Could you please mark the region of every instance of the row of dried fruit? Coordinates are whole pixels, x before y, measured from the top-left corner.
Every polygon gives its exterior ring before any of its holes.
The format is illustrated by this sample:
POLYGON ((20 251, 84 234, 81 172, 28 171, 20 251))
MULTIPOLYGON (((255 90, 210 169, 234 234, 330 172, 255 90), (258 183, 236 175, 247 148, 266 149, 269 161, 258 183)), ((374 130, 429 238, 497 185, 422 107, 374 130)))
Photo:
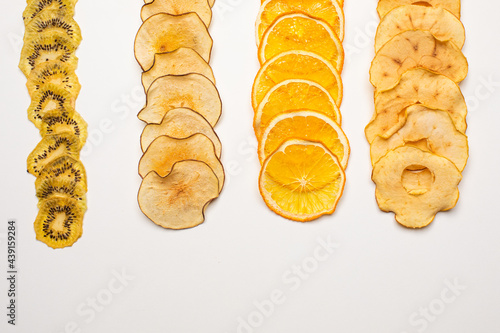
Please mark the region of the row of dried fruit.
POLYGON ((141 136, 141 144, 143 155, 139 163, 139 174, 143 179, 138 196, 139 205, 144 214, 156 224, 169 229, 184 229, 194 227, 203 223, 205 210, 209 203, 218 197, 223 187, 225 177, 221 160, 221 143, 213 128, 217 123, 222 113, 222 106, 212 70, 209 64, 213 42, 208 30, 211 21, 213 1, 201 0, 192 1, 178 0, 150 0, 142 7, 141 16, 143 23, 138 32, 135 42, 135 56, 143 70, 142 81, 147 98, 146 106, 138 114, 139 119, 147 124, 141 136))
POLYGON ((342 194, 345 182, 345 173, 350 151, 349 142, 341 127, 341 114, 339 110, 343 96, 341 76, 344 59, 342 42, 344 35, 343 0, 268 0, 262 2, 256 25, 256 36, 261 67, 254 82, 252 97, 254 113, 254 130, 259 143, 258 154, 262 167, 259 180, 259 186, 263 199, 271 210, 288 219, 305 222, 316 219, 323 215, 333 213, 342 194))
POLYGON ((376 197, 380 210, 394 212, 399 223, 410 228, 421 228, 430 224, 438 212, 452 209, 457 203, 459 196, 458 186, 468 159, 468 140, 465 134, 467 107, 458 84, 466 77, 468 70, 467 61, 461 50, 465 41, 465 30, 460 20, 460 0, 432 0, 423 5, 406 0, 379 0, 378 11, 381 21, 377 31, 375 42, 376 55, 370 70, 370 77, 375 90, 375 113, 365 132, 371 147, 371 159, 373 167, 373 180, 377 186, 376 197))
POLYGON ((83 231, 83 217, 87 208, 86 201, 87 183, 85 170, 79 158, 80 151, 85 143, 87 135, 87 124, 75 109, 75 102, 80 90, 80 85, 75 72, 78 60, 74 54, 82 39, 79 27, 73 18, 77 0, 28 0, 23 16, 25 27, 24 43, 19 66, 27 78, 27 86, 31 101, 28 111, 28 117, 40 131, 42 140, 28 157, 27 164, 28 172, 37 177, 35 184, 39 212, 34 224, 37 239, 54 248, 61 248, 73 245, 81 236, 83 231))

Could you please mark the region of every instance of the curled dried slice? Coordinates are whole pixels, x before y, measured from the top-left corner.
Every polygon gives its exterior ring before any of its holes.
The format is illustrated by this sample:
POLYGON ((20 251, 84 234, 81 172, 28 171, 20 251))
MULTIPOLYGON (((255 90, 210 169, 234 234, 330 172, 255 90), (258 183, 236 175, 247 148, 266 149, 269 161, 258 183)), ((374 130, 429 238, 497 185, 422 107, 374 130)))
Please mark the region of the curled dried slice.
POLYGON ((463 171, 466 165, 468 157, 468 141, 465 135, 457 131, 448 113, 444 111, 430 109, 420 105, 410 106, 406 111, 407 115, 405 124, 395 133, 390 137, 386 139, 379 137, 375 138, 371 145, 371 154, 372 164, 374 164, 391 150, 401 146, 410 145, 414 145, 421 147, 425 150, 448 159, 453 162, 460 171, 463 171))
POLYGON ((42 139, 36 147, 30 154, 27 161, 28 172, 37 177, 47 165, 59 158, 63 156, 71 157, 75 159, 79 159, 79 147, 80 143, 78 138, 71 134, 65 133, 53 135, 43 137, 42 139))
POLYGON ((166 13, 174 15, 179 15, 193 12, 197 14, 207 27, 209 26, 212 18, 212 11, 210 6, 207 0, 192 0, 188 1, 182 0, 157 0, 143 6, 141 12, 141 17, 143 21, 144 21, 150 17, 159 13, 166 13))
POLYGON ((169 173, 175 163, 184 160, 198 160, 207 163, 216 175, 219 181, 219 192, 223 188, 225 176, 222 165, 215 152, 214 144, 204 134, 196 134, 184 139, 177 139, 166 136, 160 136, 152 142, 144 154, 139 163, 139 174, 144 178, 149 172, 154 171, 160 176, 163 177, 169 173))
POLYGON ((335 210, 339 200, 342 195, 345 183, 345 175, 336 156, 331 153, 325 146, 320 143, 298 140, 289 140, 265 160, 260 176, 259 183, 260 192, 269 208, 279 215, 292 220, 304 222, 311 221, 327 214, 332 214, 335 210))
POLYGON ((70 198, 58 197, 53 199, 45 200, 40 203, 40 209, 37 217, 34 223, 34 227, 37 239, 52 248, 57 249, 71 246, 82 236, 83 228, 83 218, 84 212, 76 200, 70 198))
POLYGON ((302 111, 291 112, 279 115, 273 119, 265 130, 259 143, 259 156, 261 163, 287 140, 292 139, 297 139, 322 143, 327 149, 337 157, 342 168, 346 170, 350 152, 349 142, 345 134, 337 123, 330 118, 320 113, 307 110, 300 110, 302 111))
POLYGON ((431 7, 442 8, 447 10, 454 14, 458 18, 460 18, 461 4, 460 5, 461 0, 426 0, 422 1, 408 0, 379 0, 377 8, 378 13, 381 19, 389 12, 395 8, 399 7, 403 5, 419 5, 427 7, 431 7))
POLYGON ((255 111, 269 90, 276 85, 286 80, 295 79, 300 79, 312 81, 317 83, 326 89, 339 106, 341 103, 343 94, 342 89, 342 83, 339 72, 333 67, 329 61, 314 53, 303 51, 288 51, 280 54, 269 60, 262 66, 257 75, 254 82, 252 94, 252 105, 255 111))
POLYGON ((460 50, 465 42, 465 28, 459 19, 448 11, 441 8, 426 7, 417 5, 407 5, 398 7, 388 13, 382 20, 377 30, 375 41, 375 50, 378 51, 381 47, 395 36, 402 32, 409 30, 422 30, 431 32, 433 36, 442 41, 452 41, 460 50))
POLYGON ((465 133, 467 126, 466 122, 467 106, 463 95, 458 85, 446 76, 432 73, 424 69, 413 69, 403 74, 398 84, 394 88, 384 91, 378 92, 375 96, 375 116, 365 129, 365 134, 370 143, 378 135, 386 138, 392 135, 395 131, 401 127, 404 122, 405 116, 405 109, 414 104, 422 104, 430 108, 445 111, 449 113, 458 131, 465 133))
POLYGON ((197 133, 201 133, 210 139, 214 145, 217 157, 221 158, 221 143, 218 137, 206 119, 196 112, 189 109, 181 108, 169 110, 159 125, 153 124, 148 125, 145 127, 141 136, 141 143, 142 151, 145 152, 151 143, 160 136, 167 136, 178 139, 185 139, 197 133))
POLYGON ((61 62, 57 60, 44 62, 38 65, 31 71, 26 84, 30 95, 32 97, 39 88, 47 83, 51 83, 57 85, 70 93, 75 98, 78 96, 81 86, 73 68, 66 63, 61 62))
POLYGON ((153 67, 142 74, 142 83, 146 92, 154 81, 161 76, 170 75, 184 75, 192 73, 198 73, 208 78, 215 84, 215 80, 213 72, 210 66, 200 55, 190 48, 181 48, 167 53, 155 54, 153 67))
POLYGON ((54 160, 45 166, 38 176, 35 182, 35 187, 37 188, 41 187, 43 182, 49 179, 55 178, 68 179, 76 183, 80 186, 87 192, 87 181, 86 172, 84 167, 82 163, 78 160, 68 156, 64 155, 54 160))
POLYGON ((413 147, 401 147, 389 152, 374 165, 372 178, 377 186, 376 193, 376 199, 381 210, 387 212, 394 212, 399 223, 408 228, 421 228, 430 224, 438 212, 452 209, 457 203, 459 196, 458 185, 462 178, 460 172, 452 162, 445 158, 413 147))
POLYGON ((164 177, 159 176, 156 172, 149 172, 143 180, 139 191, 138 198, 139 205, 143 213, 152 221, 156 224, 164 228, 171 229, 185 229, 194 227, 204 222, 204 212, 209 203, 219 196, 219 186, 217 177, 209 166, 205 163, 200 161, 189 160, 187 161, 181 161, 174 164, 170 173, 164 177))
POLYGON ((33 0, 28 2, 27 1, 27 6, 23 13, 23 20, 26 26, 33 19, 42 13, 48 11, 52 17, 70 17, 74 15, 74 10, 75 5, 78 0, 33 0))
POLYGON ((295 110, 306 109, 319 112, 329 117, 339 124, 341 123, 341 114, 335 102, 329 93, 320 85, 312 81, 293 79, 281 82, 272 88, 263 99, 255 113, 254 122, 254 129, 257 136, 260 140, 262 130, 267 127, 270 121, 277 115, 295 110))
POLYGON ((155 53, 161 53, 170 52, 182 47, 191 48, 202 56, 205 61, 209 62, 213 42, 206 27, 199 17, 196 13, 189 13, 178 16, 162 13, 151 16, 143 23, 138 32, 135 41, 135 56, 144 71, 148 70, 153 66, 155 53))
POLYGON ((462 52, 451 41, 438 41, 430 32, 418 30, 410 30, 397 35, 384 45, 377 53, 372 63, 370 70, 370 80, 374 87, 379 90, 385 90, 395 86, 399 80, 401 74, 412 68, 426 68, 433 72, 445 75, 457 83, 461 82, 467 76, 468 68, 468 64, 466 59, 462 52))
POLYGON ((211 81, 202 75, 198 74, 190 74, 181 76, 167 75, 156 79, 148 90, 147 97, 147 104, 141 111, 138 116, 139 119, 149 124, 160 124, 167 112, 175 108, 188 108, 200 113, 213 127, 217 124, 222 112, 222 103, 216 87, 211 81))
POLYGON ((306 15, 297 13, 280 16, 266 31, 259 47, 259 60, 262 65, 269 59, 283 52, 293 50, 300 50, 313 52, 320 55, 332 63, 333 66, 341 73, 344 60, 344 51, 341 43, 338 37, 328 24, 322 20, 312 18, 306 15))
POLYGON ((87 124, 83 118, 81 117, 79 113, 75 111, 71 116, 60 112, 56 110, 45 114, 42 120, 40 131, 40 134, 43 136, 65 133, 69 133, 79 138, 80 146, 78 147, 82 148, 86 141, 88 133, 87 132, 87 124))
POLYGON ((24 38, 24 42, 27 42, 41 34, 45 35, 49 35, 55 32, 58 32, 73 40, 75 45, 79 45, 82 39, 80 28, 75 20, 70 16, 54 16, 52 11, 43 11, 29 22, 26 26, 24 38))
POLYGON ((40 87, 32 97, 32 101, 28 110, 28 118, 34 123, 37 128, 41 128, 43 117, 47 114, 57 112, 59 115, 71 117, 75 112, 73 108, 75 99, 69 92, 59 86, 52 83, 47 83, 40 87))

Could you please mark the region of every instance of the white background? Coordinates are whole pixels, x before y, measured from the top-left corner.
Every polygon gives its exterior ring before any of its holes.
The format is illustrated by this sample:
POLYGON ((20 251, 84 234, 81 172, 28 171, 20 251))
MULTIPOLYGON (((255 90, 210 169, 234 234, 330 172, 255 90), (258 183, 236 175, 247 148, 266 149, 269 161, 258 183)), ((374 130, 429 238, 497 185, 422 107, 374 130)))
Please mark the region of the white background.
POLYGON ((35 240, 32 224, 37 212, 33 176, 26 173, 26 157, 39 141, 38 131, 25 117, 29 101, 23 74, 17 69, 23 25, 21 15, 26 1, 4 1, 0 15, 0 172, 0 332, 98 332, 312 333, 388 333, 499 332, 500 288, 499 158, 500 86, 485 83, 489 80, 500 83, 499 4, 495 1, 464 1, 462 12, 468 38, 464 51, 470 61, 470 73, 462 87, 471 109, 469 114, 470 160, 460 187, 461 199, 454 211, 439 214, 432 226, 418 232, 401 228, 390 214, 381 213, 375 203, 368 146, 362 131, 373 113, 373 91, 367 76, 373 53, 373 34, 378 21, 375 0, 346 0, 346 64, 343 74, 344 83, 343 126, 353 146, 345 192, 335 214, 308 225, 291 222, 275 215, 263 204, 257 186, 259 164, 255 155, 250 100, 251 85, 258 68, 254 38, 254 23, 260 0, 218 0, 211 29, 215 44, 212 63, 224 105, 224 113, 217 128, 224 147, 223 160, 229 177, 221 197, 208 208, 206 223, 194 229, 178 232, 163 230, 144 217, 137 206, 136 195, 140 182, 136 167, 141 154, 139 138, 143 125, 135 116, 145 101, 140 92, 140 70, 133 56, 133 39, 140 25, 141 0, 79 0, 76 18, 83 31, 78 74, 83 87, 76 107, 88 122, 91 135, 82 159, 88 171, 89 189, 84 235, 72 248, 56 251, 35 240), (8 218, 18 219, 18 326, 12 327, 6 323, 6 231, 8 218), (340 247, 315 267, 314 255, 319 239, 334 241, 340 247), (282 302, 263 318, 254 302, 266 303, 274 289, 283 293, 282 302), (310 274, 291 281, 291 267, 305 263, 310 274), (467 287, 450 300, 446 281, 467 287), (435 315, 424 320, 419 311, 430 306, 435 315), (114 276, 125 272, 129 280, 119 283, 114 276), (101 122, 112 124, 112 130, 101 131, 101 122), (249 327, 237 329, 241 321, 250 322, 249 327), (91 310, 92 299, 97 299, 97 310, 91 310), (442 293, 449 302, 441 301, 442 293))

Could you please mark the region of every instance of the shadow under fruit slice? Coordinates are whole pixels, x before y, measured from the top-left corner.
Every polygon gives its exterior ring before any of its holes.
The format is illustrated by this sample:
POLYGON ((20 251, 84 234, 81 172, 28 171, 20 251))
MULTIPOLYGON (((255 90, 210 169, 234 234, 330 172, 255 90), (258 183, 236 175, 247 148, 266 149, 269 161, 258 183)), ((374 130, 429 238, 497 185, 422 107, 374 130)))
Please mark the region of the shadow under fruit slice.
POLYGON ((36 127, 40 129, 42 125, 42 121, 46 114, 51 113, 57 113, 60 115, 71 117, 74 113, 74 104, 75 98, 69 92, 57 85, 51 83, 47 83, 40 87, 32 97, 32 101, 28 110, 28 119, 34 123, 36 127))
POLYGON ((147 174, 144 178, 141 185, 138 196, 138 203, 143 213, 152 221, 156 224, 164 228, 171 229, 185 229, 194 227, 204 222, 204 212, 209 203, 219 196, 219 186, 217 177, 208 165, 200 161, 189 160, 187 161, 181 161, 174 164, 171 171, 165 177, 161 177, 154 171, 147 174))
POLYGON ((259 179, 259 186, 261 194, 268 207, 280 216, 296 221, 305 222, 314 220, 326 214, 331 214, 335 211, 338 201, 342 195, 345 183, 345 174, 336 156, 329 151, 323 144, 300 140, 289 140, 265 160, 259 179))
POLYGON ((143 6, 141 12, 141 18, 144 22, 148 18, 159 13, 167 13, 173 15, 180 15, 193 12, 196 13, 207 27, 210 25, 212 17, 212 11, 210 6, 207 0, 192 0, 188 1, 184 0, 172 0, 164 1, 158 0, 160 1, 154 1, 150 3, 143 6))
POLYGON ((139 119, 149 124, 160 124, 167 112, 175 108, 188 108, 197 112, 203 116, 212 126, 216 125, 222 113, 222 103, 216 87, 211 81, 202 75, 198 74, 178 75, 167 75, 156 79, 148 90, 146 107, 142 109, 138 115, 139 119))
POLYGON ((87 189, 87 181, 86 172, 84 167, 82 163, 77 159, 75 159, 66 155, 63 155, 49 163, 45 165, 45 166, 38 176, 35 182, 35 187, 40 188, 45 180, 56 178, 64 178, 69 179, 73 182, 78 184, 86 193, 87 189))
POLYGON ((34 18, 26 25, 25 29, 24 42, 28 42, 40 35, 49 35, 57 32, 62 34, 73 40, 75 45, 79 45, 82 39, 80 28, 72 16, 54 16, 52 11, 43 11, 34 18))
POLYGON ((160 136, 167 136, 178 139, 185 139, 197 133, 201 133, 210 139, 214 145, 215 151, 218 158, 221 158, 221 143, 218 137, 206 119, 196 112, 189 109, 179 108, 168 111, 160 125, 152 124, 147 125, 144 129, 141 136, 141 143, 142 151, 145 152, 153 141, 160 136))
POLYGON ((195 51, 207 62, 209 62, 213 42, 206 27, 199 17, 196 13, 189 13, 177 16, 164 13, 160 13, 152 16, 143 23, 138 32, 135 41, 134 51, 136 59, 144 71, 148 70, 153 66, 155 53, 161 53, 170 52, 182 47, 192 48, 195 51))
POLYGON ((81 86, 74 69, 69 64, 61 62, 57 60, 50 61, 41 63, 31 71, 26 84, 30 95, 33 96, 44 84, 51 83, 58 86, 63 89, 68 91, 75 99, 79 94, 81 86))
POLYGON ((74 14, 75 5, 78 0, 33 0, 27 2, 27 6, 23 13, 23 20, 25 25, 29 24, 31 21, 33 19, 39 15, 44 12, 50 12, 51 17, 72 17, 74 14))
POLYGON ((149 172, 154 171, 161 177, 165 176, 169 173, 176 162, 187 160, 196 160, 204 162, 213 170, 219 181, 219 192, 223 187, 225 178, 223 166, 216 155, 214 146, 211 140, 202 134, 196 134, 184 139, 177 139, 166 136, 160 136, 152 142, 142 157, 139 163, 139 175, 144 178, 149 172))
POLYGON ((75 111, 71 116, 63 114, 56 110, 45 114, 42 121, 40 131, 40 135, 44 136, 56 134, 69 133, 79 138, 79 148, 81 149, 84 145, 86 141, 88 133, 87 132, 87 124, 83 118, 81 117, 79 113, 75 111))
POLYGON ((43 137, 35 149, 30 154, 27 160, 28 172, 37 177, 45 167, 53 161, 63 156, 68 156, 78 160, 79 156, 79 147, 80 143, 78 138, 72 134, 65 133, 53 135, 43 137))
POLYGON ((52 199, 42 201, 39 207, 39 213, 34 223, 34 227, 37 239, 52 248, 57 249, 72 246, 81 236, 83 232, 83 218, 84 212, 76 200, 69 198, 61 197, 57 197, 52 199))
POLYGON ((427 0, 423 1, 407 0, 379 0, 377 8, 378 13, 381 19, 389 12, 395 8, 405 5, 409 5, 413 4, 428 7, 444 8, 454 14, 458 18, 460 18, 461 6, 461 0, 427 0))

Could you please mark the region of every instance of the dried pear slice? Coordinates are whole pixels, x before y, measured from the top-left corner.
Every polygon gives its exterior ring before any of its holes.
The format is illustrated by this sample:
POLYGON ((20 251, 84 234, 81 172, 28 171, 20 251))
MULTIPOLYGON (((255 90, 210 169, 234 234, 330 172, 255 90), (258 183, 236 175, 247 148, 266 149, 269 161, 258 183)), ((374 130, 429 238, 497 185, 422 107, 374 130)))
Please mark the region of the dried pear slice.
POLYGON ((370 80, 373 86, 378 90, 385 90, 395 86, 399 80, 401 74, 410 69, 419 67, 426 68, 433 72, 445 75, 457 83, 461 82, 467 76, 468 68, 467 60, 461 51, 451 41, 438 41, 430 32, 417 30, 410 30, 402 33, 396 36, 384 45, 377 53, 372 63, 370 70, 370 80))
POLYGON ((159 77, 167 75, 184 75, 192 73, 198 73, 206 77, 215 84, 215 78, 212 70, 209 64, 195 51, 189 48, 181 48, 167 53, 155 54, 155 60, 152 68, 142 74, 142 83, 146 93, 153 82, 159 77))
POLYGON ((198 160, 207 163, 216 175, 219 181, 219 192, 223 188, 225 176, 221 162, 216 155, 214 146, 211 140, 202 134, 196 134, 185 139, 177 139, 166 136, 161 136, 153 141, 144 154, 139 163, 139 174, 144 178, 149 172, 154 171, 161 177, 167 176, 175 163, 184 160, 198 160))
POLYGON ((196 13, 189 13, 178 16, 162 13, 151 16, 145 21, 140 28, 135 39, 135 56, 144 71, 148 70, 153 66, 155 53, 161 53, 170 52, 182 47, 191 48, 202 56, 205 61, 209 63, 213 42, 207 28, 196 13))
POLYGON ((86 141, 88 135, 87 128, 87 124, 83 118, 81 117, 79 113, 75 111, 71 116, 65 115, 57 111, 53 111, 46 114, 43 118, 40 130, 40 134, 43 136, 65 133, 69 133, 79 138, 80 143, 79 147, 82 148, 86 141))
POLYGON ((185 229, 194 227, 204 222, 204 212, 209 203, 219 196, 219 186, 217 177, 209 166, 205 162, 189 160, 190 161, 181 161, 174 164, 170 173, 164 177, 160 177, 155 171, 151 172, 143 179, 138 196, 138 203, 143 213, 152 221, 156 224, 164 228, 171 229, 185 229))
POLYGON ((47 163, 40 173, 35 182, 35 187, 40 188, 45 181, 53 178, 68 179, 82 187, 86 193, 87 189, 87 178, 85 169, 83 165, 80 161, 69 156, 64 155, 54 160, 48 164, 47 163))
POLYGON ((83 228, 83 218, 84 212, 76 200, 70 198, 59 197, 52 199, 43 201, 40 205, 40 210, 34 223, 34 227, 37 239, 53 249, 63 248, 71 246, 82 236, 83 228))
POLYGON ((212 17, 212 11, 210 6, 207 0, 192 0, 188 1, 184 0, 171 0, 167 1, 157 0, 143 6, 141 12, 141 19, 144 21, 150 17, 159 13, 167 13, 173 15, 180 15, 192 12, 196 13, 208 28, 209 24, 210 25, 212 17))
POLYGON ((57 60, 51 61, 41 63, 32 70, 28 78, 27 86, 30 96, 33 96, 40 87, 47 83, 52 83, 66 90, 75 98, 79 95, 81 86, 73 68, 66 63, 61 62, 57 60))
POLYGON ((33 95, 31 104, 28 110, 28 119, 33 122, 37 128, 41 128, 41 124, 44 116, 50 112, 57 112, 61 115, 71 117, 75 111, 74 110, 74 106, 75 98, 66 90, 52 83, 47 83, 40 87, 40 89, 33 95))
POLYGON ((368 125, 364 131, 369 142, 373 141, 377 135, 387 138, 400 128, 404 122, 405 118, 405 109, 414 104, 422 104, 430 108, 445 111, 449 113, 458 131, 465 134, 467 126, 466 122, 467 106, 463 95, 458 85, 446 76, 432 73, 424 69, 419 68, 410 70, 403 74, 397 86, 388 90, 378 92, 375 96, 375 117, 368 125))
POLYGON ((405 124, 395 133, 390 137, 386 139, 379 137, 375 138, 371 145, 371 154, 372 164, 374 164, 391 150, 401 146, 410 145, 424 146, 425 150, 446 158, 454 163, 461 173, 466 165, 468 157, 468 141, 467 136, 457 131, 448 113, 444 111, 430 109, 421 105, 410 106, 406 111, 407 115, 405 124))
POLYGON ((160 124, 167 112, 175 108, 188 108, 197 112, 203 116, 212 126, 216 125, 222 113, 222 103, 216 87, 211 81, 202 75, 198 74, 190 74, 181 76, 167 75, 156 79, 148 90, 147 97, 147 104, 140 112, 138 116, 139 119, 149 124, 160 124))
POLYGON ((77 68, 78 59, 75 55, 75 53, 77 46, 74 41, 59 32, 55 32, 49 35, 41 35, 24 44, 21 53, 21 57, 19 67, 26 77, 29 77, 31 71, 41 63, 56 60, 68 64, 69 67, 74 70, 77 68))
POLYGON ((442 8, 448 10, 458 18, 460 18, 461 6, 461 0, 426 0, 422 1, 408 0, 379 0, 377 8, 377 11, 381 19, 385 16, 392 10, 397 7, 405 5, 419 5, 427 7, 431 7, 442 8))
MULTIPOLYGON (((211 8, 212 6, 213 8, 215 1, 215 0, 208 0, 208 2, 211 8)), ((147 4, 151 3, 155 0, 144 0, 144 3, 147 4)))
POLYGON ((54 16, 52 11, 43 11, 29 22, 26 26, 24 38, 24 42, 27 42, 35 38, 39 35, 49 35, 55 32, 59 32, 74 41, 75 45, 79 45, 82 39, 80 27, 74 19, 70 16, 54 16))
POLYGON ((36 176, 40 175, 45 166, 62 156, 68 156, 78 160, 79 156, 79 147, 80 143, 78 138, 71 134, 67 133, 62 133, 43 137, 42 139, 36 147, 30 154, 27 161, 28 172, 36 176))
POLYGON ((214 145, 217 157, 221 158, 221 143, 218 137, 206 119, 196 112, 189 109, 181 108, 169 110, 159 125, 153 124, 147 125, 144 129, 141 136, 141 143, 142 151, 145 152, 151 143, 160 136, 167 136, 178 139, 185 139, 197 133, 203 134, 209 138, 214 145))
POLYGON ((74 15, 74 10, 75 5, 78 0, 32 0, 27 3, 27 6, 23 13, 23 20, 26 26, 33 19, 42 13, 49 11, 53 17, 70 17, 74 15))
POLYGON ((422 228, 430 224, 438 212, 452 209, 457 203, 459 196, 458 185, 462 178, 460 172, 454 164, 446 158, 412 147, 401 147, 391 151, 377 162, 374 166, 372 178, 376 185, 376 199, 381 210, 385 212, 394 212, 399 223, 408 228, 422 228), (413 180, 406 184, 407 177, 413 180), (421 181, 415 181, 415 177, 421 181))

